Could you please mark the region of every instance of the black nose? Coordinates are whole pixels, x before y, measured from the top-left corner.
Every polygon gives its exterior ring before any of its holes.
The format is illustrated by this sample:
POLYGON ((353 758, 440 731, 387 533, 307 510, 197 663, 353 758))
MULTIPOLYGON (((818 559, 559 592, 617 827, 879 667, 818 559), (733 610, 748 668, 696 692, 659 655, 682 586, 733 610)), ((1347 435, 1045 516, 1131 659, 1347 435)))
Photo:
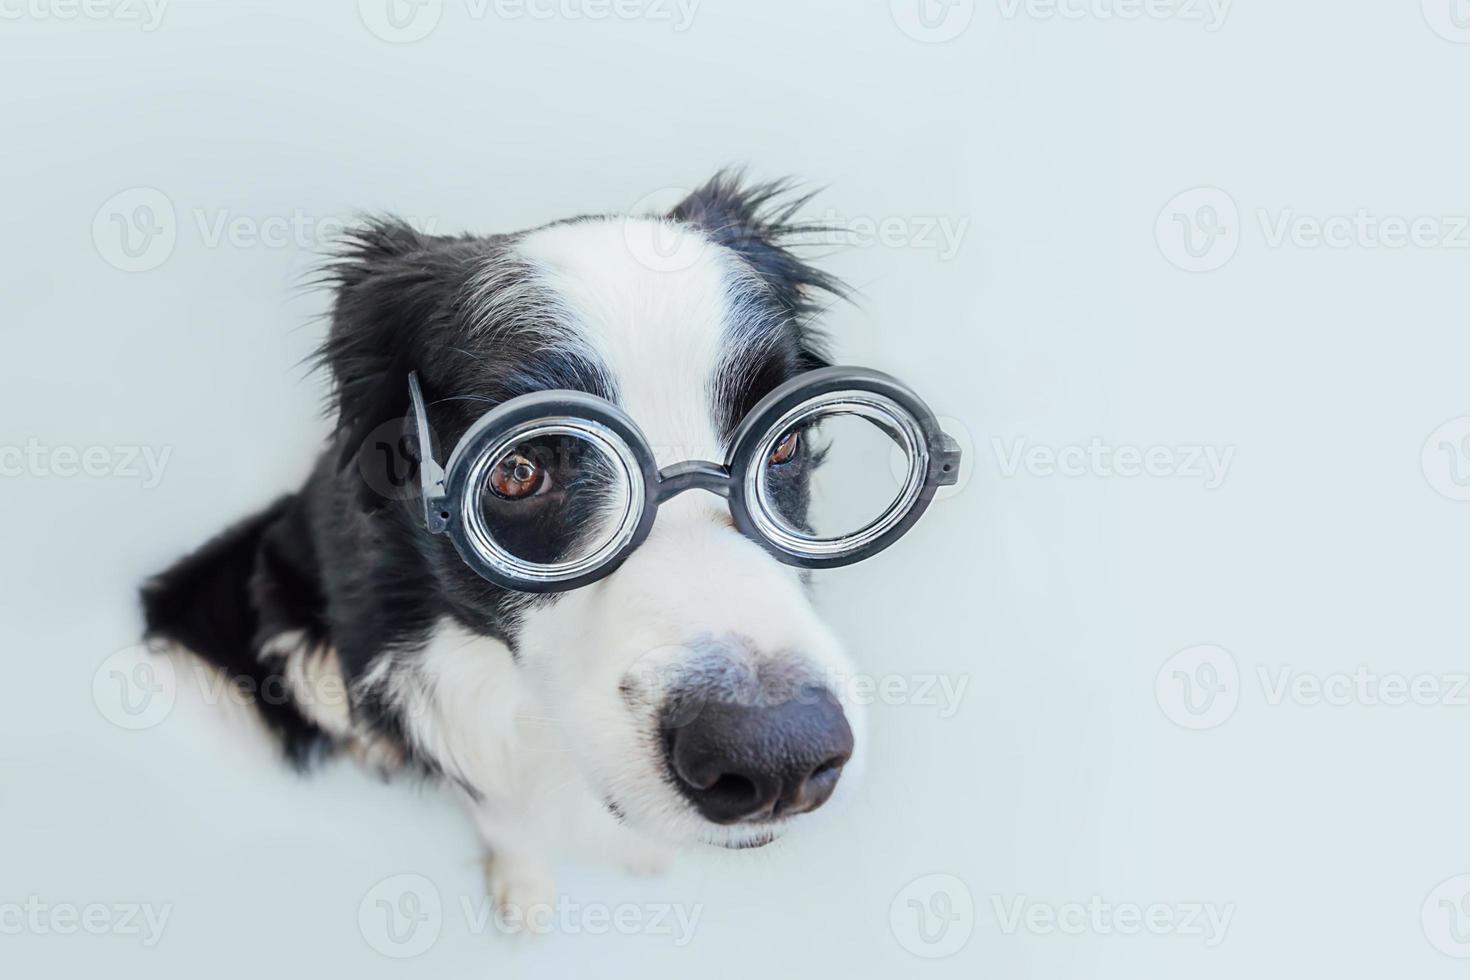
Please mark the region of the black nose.
POLYGON ((814 810, 829 798, 852 751, 854 738, 841 708, 828 691, 806 687, 795 699, 769 706, 713 701, 703 703, 687 721, 665 729, 667 757, 680 788, 704 817, 717 824, 760 821, 814 810))

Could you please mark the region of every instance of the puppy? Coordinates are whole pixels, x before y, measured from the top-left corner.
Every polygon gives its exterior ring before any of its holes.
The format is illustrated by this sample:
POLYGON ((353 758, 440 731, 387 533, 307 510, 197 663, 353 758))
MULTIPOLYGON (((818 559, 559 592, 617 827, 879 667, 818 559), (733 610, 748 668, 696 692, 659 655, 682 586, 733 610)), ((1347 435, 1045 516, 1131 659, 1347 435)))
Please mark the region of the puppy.
POLYGON ((828 361, 812 318, 842 287, 791 252, 795 209, 783 184, 750 185, 721 173, 663 217, 580 217, 509 235, 429 236, 389 219, 355 231, 325 273, 336 295, 330 329, 319 355, 332 380, 336 434, 302 488, 228 530, 145 585, 143 596, 148 635, 183 648, 258 692, 253 706, 298 767, 342 749, 385 771, 411 771, 449 782, 470 807, 488 850, 492 895, 501 902, 521 905, 553 899, 550 858, 572 845, 640 868, 660 865, 677 846, 760 847, 852 782, 859 718, 836 682, 852 670, 840 642, 812 609, 802 571, 780 562, 736 529, 724 501, 709 493, 686 493, 664 504, 646 540, 608 578, 564 593, 533 594, 496 587, 469 568, 446 539, 427 531, 415 473, 425 447, 414 444, 409 375, 416 373, 432 424, 434 449, 446 452, 486 409, 528 392, 567 388, 608 398, 636 421, 664 464, 684 459, 719 459, 741 419, 772 388, 828 361))

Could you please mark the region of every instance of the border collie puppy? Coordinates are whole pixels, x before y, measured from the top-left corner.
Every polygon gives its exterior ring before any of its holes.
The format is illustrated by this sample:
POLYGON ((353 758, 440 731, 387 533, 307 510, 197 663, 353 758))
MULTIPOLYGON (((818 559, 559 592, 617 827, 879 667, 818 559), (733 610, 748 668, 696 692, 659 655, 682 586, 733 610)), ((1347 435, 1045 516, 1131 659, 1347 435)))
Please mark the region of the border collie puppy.
POLYGON ((720 459, 733 429, 762 396, 785 380, 827 362, 811 318, 840 285, 790 252, 796 207, 782 183, 751 186, 721 173, 662 217, 580 217, 509 235, 426 236, 395 220, 377 220, 353 234, 326 271, 335 296, 331 327, 319 355, 333 382, 336 435, 302 487, 209 542, 148 583, 142 594, 149 637, 183 648, 257 692, 285 690, 287 697, 253 699, 263 720, 298 767, 345 748, 381 770, 414 772, 449 782, 463 796, 484 839, 491 892, 498 902, 524 906, 553 900, 549 858, 573 844, 636 869, 659 867, 677 844, 741 848, 764 845, 829 798, 851 759, 860 720, 834 680, 851 673, 842 646, 810 605, 803 575, 738 532, 722 499, 707 493, 684 493, 661 508, 648 539, 610 576, 570 592, 535 595, 496 588, 464 563, 446 537, 427 531, 415 475, 405 479, 405 460, 415 463, 409 375, 417 373, 439 452, 445 453, 484 411, 521 393, 572 388, 611 400, 635 420, 664 464, 681 459, 720 459), (635 243, 678 239, 679 262, 648 262, 635 243), (694 719, 670 719, 692 700, 701 706, 694 719))

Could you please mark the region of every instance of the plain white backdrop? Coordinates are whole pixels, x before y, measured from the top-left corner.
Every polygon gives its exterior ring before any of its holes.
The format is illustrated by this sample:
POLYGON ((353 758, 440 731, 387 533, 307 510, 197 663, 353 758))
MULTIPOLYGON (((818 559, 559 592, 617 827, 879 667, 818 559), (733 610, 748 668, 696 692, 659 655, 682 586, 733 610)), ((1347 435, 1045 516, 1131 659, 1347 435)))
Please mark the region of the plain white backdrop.
POLYGON ((1470 514, 1469 136, 1470 12, 1460 0, 1366 3, 1173 0, 700 0, 335 0, 320 2, 0 0, 3 217, 0 263, 3 665, 0 692, 0 971, 6 975, 209 976, 949 976, 1015 978, 1462 975, 1470 947, 1470 838, 1465 828, 1470 514), (486 926, 473 830, 444 797, 334 765, 304 781, 285 773, 178 679, 136 674, 137 583, 302 477, 325 432, 322 380, 304 370, 328 298, 300 283, 344 219, 389 210, 440 232, 511 230, 585 211, 627 211, 733 163, 827 187, 808 214, 846 227, 851 241, 822 261, 862 294, 827 319, 845 360, 885 368, 913 384, 970 441, 966 483, 880 559, 819 577, 819 602, 881 688, 870 714, 870 763, 859 801, 768 851, 685 861, 660 879, 568 865, 558 882, 570 901, 553 935, 529 942, 486 926), (130 714, 129 682, 168 695, 130 714))

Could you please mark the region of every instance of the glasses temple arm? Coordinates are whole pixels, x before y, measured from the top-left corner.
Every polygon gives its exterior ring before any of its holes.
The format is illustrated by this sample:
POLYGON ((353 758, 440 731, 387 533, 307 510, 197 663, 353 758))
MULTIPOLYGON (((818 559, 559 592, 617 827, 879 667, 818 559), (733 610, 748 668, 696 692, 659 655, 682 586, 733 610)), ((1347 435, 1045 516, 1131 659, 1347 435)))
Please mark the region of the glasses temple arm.
POLYGON ((419 461, 419 472, 426 524, 431 531, 437 533, 443 531, 448 523, 441 511, 441 502, 445 494, 444 471, 434 458, 425 405, 417 373, 409 372, 409 383, 419 461))

